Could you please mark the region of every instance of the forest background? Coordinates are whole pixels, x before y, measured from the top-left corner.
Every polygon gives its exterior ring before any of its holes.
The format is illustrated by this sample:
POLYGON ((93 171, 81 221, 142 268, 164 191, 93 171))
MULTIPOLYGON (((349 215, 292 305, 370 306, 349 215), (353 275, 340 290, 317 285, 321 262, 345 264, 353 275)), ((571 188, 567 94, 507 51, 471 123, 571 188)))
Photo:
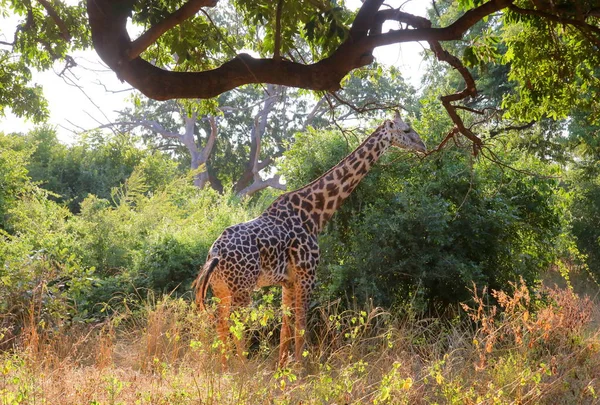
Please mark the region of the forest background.
MULTIPOLYGON (((400 70, 374 63, 351 72, 336 93, 320 93, 272 84, 243 86, 207 100, 154 101, 136 93, 113 123, 82 133, 73 144, 59 142, 55 128, 42 123, 47 118, 42 90, 14 79, 24 66, 7 64, 0 104, 41 124, 27 133, 0 133, 0 344, 1 356, 0 397, 3 403, 30 403, 69 392, 72 403, 186 403, 253 403, 262 396, 274 402, 372 402, 509 403, 513 401, 596 401, 600 366, 596 280, 600 277, 600 127, 598 108, 598 51, 564 29, 561 41, 541 41, 542 34, 562 27, 532 19, 497 15, 476 24, 461 40, 444 44, 447 50, 460 57, 475 79, 478 91, 457 112, 466 128, 477 133, 482 145, 448 134, 455 123, 439 98, 463 89, 462 74, 425 51, 424 75, 419 91, 405 81, 400 70), (251 362, 236 364, 233 374, 222 374, 214 363, 221 349, 215 341, 209 320, 193 309, 191 287, 211 244, 227 226, 254 218, 282 192, 304 185, 331 168, 397 108, 433 150, 425 157, 392 150, 375 167, 330 222, 319 239, 322 255, 313 302, 306 375, 293 368, 275 370, 271 359, 281 314, 277 290, 259 292, 252 308, 231 327, 253 336, 251 362), (519 60, 524 54, 537 70, 519 60), (261 378, 253 379, 256 368, 262 371, 261 378)), ((304 35, 314 37, 324 23, 330 35, 343 37, 344 8, 334 8, 306 23, 304 35)), ((256 40, 262 33, 233 23, 239 17, 232 6, 212 11, 214 21, 231 25, 228 42, 256 40)), ((468 2, 435 2, 428 16, 437 27, 463 14, 468 2)), ((268 34, 253 45, 259 53, 273 45, 268 34)), ((309 47, 292 51, 308 58, 320 50, 309 47)), ((156 59, 184 56, 150 49, 156 59)))

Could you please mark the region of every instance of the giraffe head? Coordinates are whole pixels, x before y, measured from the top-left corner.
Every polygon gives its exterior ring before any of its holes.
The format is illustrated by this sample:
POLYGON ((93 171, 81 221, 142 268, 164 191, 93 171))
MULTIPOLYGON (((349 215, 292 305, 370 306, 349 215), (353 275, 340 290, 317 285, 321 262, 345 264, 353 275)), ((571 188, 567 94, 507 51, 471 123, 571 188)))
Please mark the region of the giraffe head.
POLYGON ((405 149, 425 153, 427 152, 426 146, 419 136, 408 124, 403 121, 398 113, 396 113, 394 120, 386 120, 383 126, 383 130, 388 132, 391 136, 392 145, 405 149))

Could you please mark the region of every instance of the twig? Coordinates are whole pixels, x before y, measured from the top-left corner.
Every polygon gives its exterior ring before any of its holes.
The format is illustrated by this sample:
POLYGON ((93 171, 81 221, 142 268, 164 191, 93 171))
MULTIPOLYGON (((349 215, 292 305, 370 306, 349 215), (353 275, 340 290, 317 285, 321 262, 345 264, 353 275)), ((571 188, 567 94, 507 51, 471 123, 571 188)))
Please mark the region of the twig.
MULTIPOLYGON (((201 9, 200 10, 207 18, 215 30, 216 30, 217 34, 226 46, 231 50, 233 54, 237 53, 233 47, 225 38, 208 13, 205 10, 201 9)), ((246 68, 248 72, 252 75, 258 84, 263 87, 263 88, 268 94, 267 89, 263 83, 257 78, 253 71, 243 58, 238 56, 238 58, 246 68)))
POLYGON ((203 7, 212 7, 216 5, 217 0, 190 0, 181 7, 172 13, 168 15, 162 20, 154 25, 135 40, 131 42, 128 52, 128 58, 130 61, 136 58, 151 45, 161 36, 170 29, 182 23, 182 22, 196 14, 203 7))
POLYGON ((559 179, 563 177, 559 176, 553 176, 543 175, 526 170, 520 169, 515 168, 505 163, 488 147, 484 145, 481 150, 481 154, 487 159, 497 164, 502 167, 506 168, 512 171, 522 174, 543 179, 559 179), (489 156, 485 155, 489 152, 489 156))
POLYGON ((531 121, 531 122, 518 126, 508 126, 503 128, 492 130, 490 132, 490 137, 493 137, 503 132, 507 132, 513 130, 522 130, 530 128, 537 122, 535 121, 531 121))
POLYGON ((67 26, 65 23, 60 17, 52 5, 46 0, 37 0, 44 8, 48 14, 57 26, 61 32, 61 36, 64 40, 68 42, 72 39, 67 26))
POLYGON ((281 60, 280 47, 281 49, 281 18, 283 6, 283 0, 278 0, 276 12, 275 30, 275 34, 274 49, 273 59, 277 61, 281 60))
POLYGON ((135 88, 131 87, 120 90, 112 90, 106 87, 106 85, 99 80, 96 81, 92 83, 103 87, 105 92, 110 93, 116 94, 119 93, 134 91, 136 90, 135 88))
POLYGON ((110 120, 102 110, 94 101, 85 91, 80 85, 76 84, 74 80, 69 78, 65 75, 61 75, 63 76, 59 76, 68 84, 71 83, 72 86, 74 86, 81 91, 81 92, 90 102, 102 115, 106 120, 108 122, 110 122, 110 120))

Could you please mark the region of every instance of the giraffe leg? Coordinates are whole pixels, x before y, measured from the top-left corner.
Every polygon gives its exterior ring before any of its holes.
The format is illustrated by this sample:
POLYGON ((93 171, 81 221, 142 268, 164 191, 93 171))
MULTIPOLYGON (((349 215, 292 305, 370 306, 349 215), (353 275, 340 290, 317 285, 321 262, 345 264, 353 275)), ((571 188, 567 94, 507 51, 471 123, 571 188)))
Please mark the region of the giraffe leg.
POLYGON ((221 362, 224 369, 227 369, 227 343, 229 335, 229 318, 231 310, 231 296, 227 295, 219 297, 220 301, 218 306, 217 315, 217 331, 220 340, 222 344, 221 349, 221 362))
POLYGON ((307 316, 310 294, 310 288, 303 287, 301 283, 297 283, 295 290, 295 343, 295 360, 299 362, 302 358, 302 353, 305 341, 305 334, 306 330, 307 316))
POLYGON ((293 283, 291 286, 283 286, 282 291, 282 302, 283 310, 282 325, 280 339, 279 364, 281 368, 287 359, 291 335, 290 312, 294 310, 295 306, 295 295, 293 283))
MULTIPOLYGON (((250 304, 251 300, 251 294, 249 291, 241 290, 233 294, 232 304, 232 308, 234 311, 241 308, 246 307, 250 304)), ((236 345, 237 354, 240 359, 245 359, 246 357, 247 338, 246 337, 243 328, 240 336, 234 336, 234 340, 236 345)))

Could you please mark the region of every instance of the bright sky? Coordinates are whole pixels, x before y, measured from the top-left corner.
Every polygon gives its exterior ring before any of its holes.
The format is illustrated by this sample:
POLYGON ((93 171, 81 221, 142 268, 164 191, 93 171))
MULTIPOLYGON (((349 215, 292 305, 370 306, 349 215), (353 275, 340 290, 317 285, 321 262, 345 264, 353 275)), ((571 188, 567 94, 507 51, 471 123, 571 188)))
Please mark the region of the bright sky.
MULTIPOLYGON (((75 138, 74 134, 83 130, 91 129, 107 123, 116 118, 117 112, 127 106, 126 98, 131 94, 130 87, 127 83, 121 83, 113 72, 102 63, 94 50, 72 54, 78 65, 62 77, 57 76, 65 67, 61 64, 55 65, 54 70, 34 74, 34 81, 42 86, 49 105, 50 115, 49 124, 56 126, 60 139, 65 142, 72 142, 75 138)), ((390 65, 395 65, 403 71, 405 78, 418 88, 421 76, 420 70, 422 46, 416 42, 377 48, 374 54, 378 61, 390 65)), ((5 117, 0 117, 0 132, 26 132, 34 127, 33 123, 15 116, 8 111, 5 117)), ((387 3, 394 7, 404 3, 403 10, 413 14, 424 16, 429 2, 418 0, 407 1, 391 1, 387 3)), ((16 22, 3 19, 0 25, 0 40, 11 42, 16 22)), ((347 5, 352 8, 361 6, 360 0, 348 0, 347 5)), ((394 24, 389 24, 389 28, 394 28, 394 24)))

